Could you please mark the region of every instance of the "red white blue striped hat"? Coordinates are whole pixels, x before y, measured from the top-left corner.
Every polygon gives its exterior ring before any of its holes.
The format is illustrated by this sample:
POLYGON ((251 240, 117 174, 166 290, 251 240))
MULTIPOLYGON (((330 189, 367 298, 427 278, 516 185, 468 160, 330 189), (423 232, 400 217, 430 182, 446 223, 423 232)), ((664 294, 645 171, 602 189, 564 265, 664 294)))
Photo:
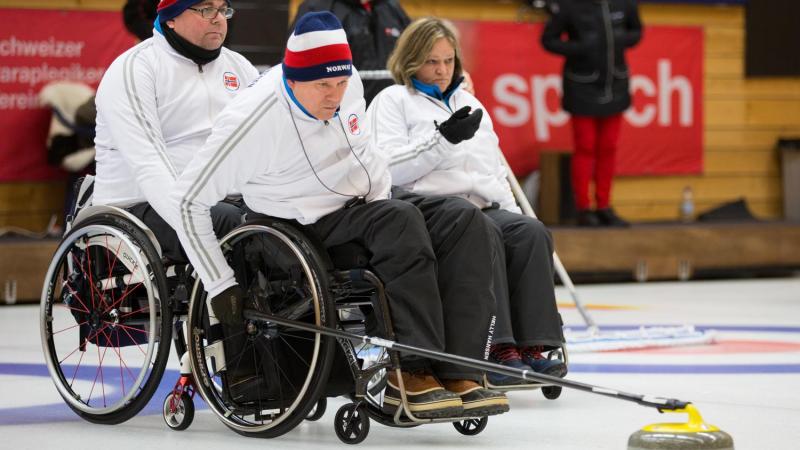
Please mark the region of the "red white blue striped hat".
POLYGON ((283 63, 284 74, 287 79, 298 81, 311 81, 319 79, 343 76, 350 76, 352 72, 352 54, 345 33, 339 20, 331 12, 309 12, 297 20, 294 31, 288 40, 283 63))

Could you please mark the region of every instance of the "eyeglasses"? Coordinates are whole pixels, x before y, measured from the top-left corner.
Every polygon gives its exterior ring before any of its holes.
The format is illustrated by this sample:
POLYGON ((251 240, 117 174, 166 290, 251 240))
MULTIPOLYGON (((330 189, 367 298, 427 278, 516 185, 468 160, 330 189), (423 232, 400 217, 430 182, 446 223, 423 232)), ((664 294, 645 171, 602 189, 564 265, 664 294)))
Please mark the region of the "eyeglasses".
POLYGON ((230 7, 222 7, 218 8, 210 7, 206 7, 198 9, 196 8, 190 7, 186 9, 188 9, 199 12, 202 18, 210 20, 216 18, 217 14, 221 14, 224 18, 229 19, 233 17, 235 10, 230 7))

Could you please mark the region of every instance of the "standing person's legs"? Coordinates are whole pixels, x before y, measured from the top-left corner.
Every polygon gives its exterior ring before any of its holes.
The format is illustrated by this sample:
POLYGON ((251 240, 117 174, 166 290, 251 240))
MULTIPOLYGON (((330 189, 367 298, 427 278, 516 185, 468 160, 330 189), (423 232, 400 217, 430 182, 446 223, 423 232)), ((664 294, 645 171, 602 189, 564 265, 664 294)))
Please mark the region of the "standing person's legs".
POLYGON ((572 119, 572 125, 574 148, 571 164, 571 182, 577 214, 577 225, 582 226, 597 226, 601 224, 592 208, 591 199, 589 195, 590 185, 595 169, 596 125, 595 117, 575 115, 572 119))
MULTIPOLYGON (((485 359, 490 326, 496 303, 493 289, 492 262, 498 258, 491 240, 493 235, 491 226, 478 208, 465 199, 445 196, 423 196, 394 188, 393 198, 411 203, 422 212, 438 264, 437 276, 443 311, 446 352, 476 359, 485 359)), ((449 379, 471 379, 479 382, 482 378, 482 371, 446 363, 435 363, 435 370, 438 376, 449 379)))
POLYGON ((596 119, 598 124, 597 130, 596 149, 595 192, 596 206, 598 210, 610 207, 610 196, 612 183, 615 171, 616 155, 617 145, 620 132, 622 114, 616 114, 611 116, 596 119))
POLYGON ((594 173, 596 132, 595 118, 590 116, 586 116, 572 115, 572 125, 574 148, 571 165, 571 179, 576 208, 580 211, 591 209, 591 200, 589 194, 589 185, 594 173))

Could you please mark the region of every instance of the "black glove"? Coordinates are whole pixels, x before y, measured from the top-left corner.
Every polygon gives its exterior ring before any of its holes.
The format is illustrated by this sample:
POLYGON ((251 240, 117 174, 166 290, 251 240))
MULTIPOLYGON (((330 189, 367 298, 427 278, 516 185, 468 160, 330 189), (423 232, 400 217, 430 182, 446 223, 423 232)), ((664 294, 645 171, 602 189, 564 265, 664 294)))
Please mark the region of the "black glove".
POLYGON ((482 109, 479 108, 470 114, 471 107, 465 106, 455 112, 444 123, 437 124, 437 129, 450 143, 457 144, 465 140, 471 139, 479 128, 483 113, 482 109))
POLYGON ((211 308, 215 316, 223 325, 230 326, 241 326, 242 322, 243 300, 243 293, 240 285, 234 285, 211 299, 211 308))

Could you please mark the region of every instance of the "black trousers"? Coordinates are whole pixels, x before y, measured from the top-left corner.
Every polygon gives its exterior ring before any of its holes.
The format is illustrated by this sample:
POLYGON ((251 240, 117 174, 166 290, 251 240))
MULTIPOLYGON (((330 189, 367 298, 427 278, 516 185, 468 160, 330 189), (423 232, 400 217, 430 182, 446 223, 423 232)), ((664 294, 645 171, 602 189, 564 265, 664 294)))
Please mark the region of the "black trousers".
MULTIPOLYGON (((396 339, 401 343, 478 359, 483 359, 490 319, 494 308, 492 276, 484 267, 491 254, 491 229, 478 209, 459 199, 440 197, 427 198, 397 191, 394 199, 376 201, 331 213, 310 226, 328 247, 356 241, 371 253, 370 265, 384 283, 389 302, 396 339)), ((451 364, 403 356, 403 368, 410 369, 431 365, 438 377, 446 379, 481 379, 481 371, 451 364)))
MULTIPOLYGON (((188 258, 183 250, 176 232, 148 203, 144 202, 125 208, 139 219, 153 231, 162 249, 162 256, 174 263, 184 264, 188 263, 188 258)), ((210 209, 213 227, 216 237, 220 239, 243 222, 243 211, 239 206, 226 202, 220 202, 210 209)))
POLYGON ((537 219, 500 209, 484 209, 485 214, 494 224, 494 239, 503 256, 494 267, 496 295, 498 299, 497 310, 497 323, 492 343, 513 343, 519 346, 542 345, 549 349, 562 346, 564 341, 561 320, 556 304, 553 279, 553 243, 549 230, 537 219))

